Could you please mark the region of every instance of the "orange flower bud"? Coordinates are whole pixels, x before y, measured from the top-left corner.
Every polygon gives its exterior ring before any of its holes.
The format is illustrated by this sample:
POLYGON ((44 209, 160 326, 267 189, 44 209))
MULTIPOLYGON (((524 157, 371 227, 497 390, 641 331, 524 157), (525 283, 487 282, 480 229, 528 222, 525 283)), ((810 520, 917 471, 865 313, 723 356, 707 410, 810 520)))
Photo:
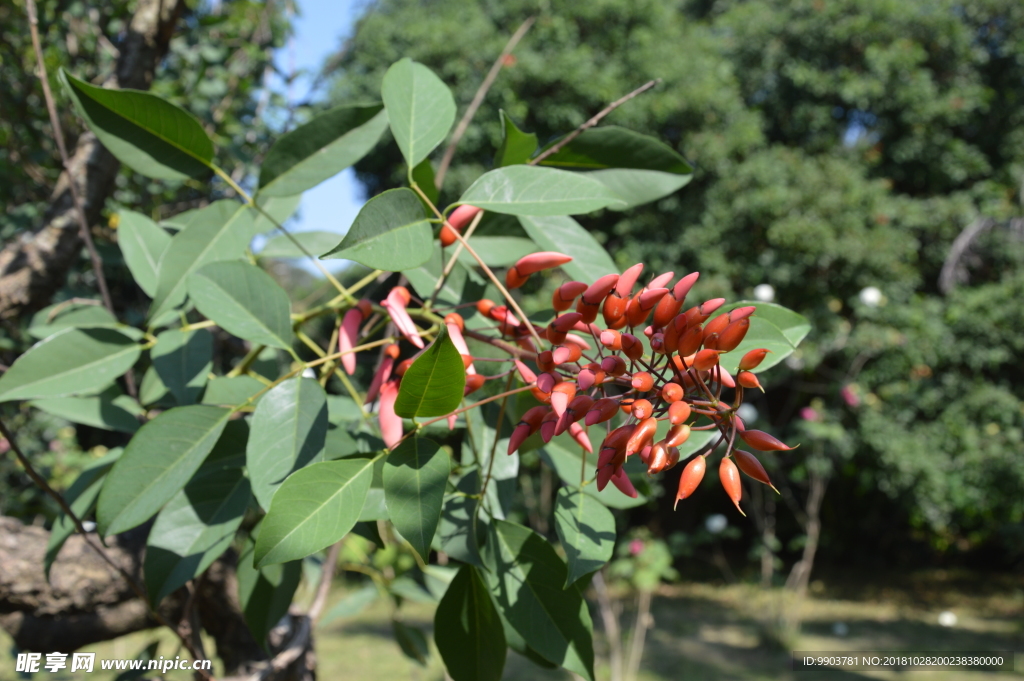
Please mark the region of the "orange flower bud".
POLYGON ((757 458, 752 454, 748 452, 740 450, 733 450, 733 456, 736 464, 742 472, 757 481, 767 485, 778 493, 778 491, 771 482, 764 468, 757 458))
POLYGON ((744 370, 751 370, 757 367, 764 359, 769 350, 765 349, 754 349, 746 353, 741 360, 739 364, 739 369, 744 370))
POLYGON ((684 423, 691 416, 691 408, 688 402, 678 401, 673 403, 669 406, 668 413, 670 423, 676 426, 684 423))
POLYGON ((737 467, 731 458, 723 458, 720 464, 719 471, 720 480, 727 494, 741 514, 745 516, 745 514, 740 507, 740 502, 742 495, 742 484, 739 477, 739 472, 737 467))
POLYGON ((648 392, 653 389, 654 384, 654 380, 651 374, 645 371, 640 371, 633 374, 631 384, 639 393, 648 392))
POLYGON ((677 383, 671 382, 664 385, 661 390, 661 398, 670 404, 677 402, 683 398, 683 390, 677 383))
POLYGON ((706 468, 705 456, 697 456, 685 466, 680 478, 679 485, 674 506, 676 508, 679 500, 685 499, 692 495, 699 485, 703 478, 706 468))
POLYGON ((740 437, 750 446, 760 451, 786 451, 796 449, 787 445, 773 436, 765 432, 758 430, 746 430, 740 433, 740 437))
POLYGON ((653 407, 650 401, 643 399, 638 399, 633 402, 631 412, 633 416, 640 420, 647 419, 653 415, 653 407))

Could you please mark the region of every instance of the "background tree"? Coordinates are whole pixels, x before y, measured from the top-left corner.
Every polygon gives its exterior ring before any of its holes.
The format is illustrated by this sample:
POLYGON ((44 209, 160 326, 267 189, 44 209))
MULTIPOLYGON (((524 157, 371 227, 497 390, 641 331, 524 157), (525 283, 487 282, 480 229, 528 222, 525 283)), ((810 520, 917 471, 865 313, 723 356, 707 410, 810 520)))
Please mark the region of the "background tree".
MULTIPOLYGON (((623 266, 641 260, 670 268, 702 271, 699 294, 749 297, 758 284, 771 284, 776 300, 812 318, 814 333, 757 406, 766 420, 781 423, 800 413, 805 452, 821 451, 817 474, 832 478, 823 509, 828 556, 858 561, 923 560, 925 544, 951 559, 961 551, 991 547, 1004 562, 1020 556, 1024 465, 1020 458, 1022 394, 1018 362, 1024 310, 1016 303, 1021 285, 1020 189, 1024 166, 1024 70, 1024 9, 1010 0, 973 2, 667 2, 509 2, 382 0, 371 6, 329 68, 335 103, 373 95, 383 69, 402 53, 437 69, 464 108, 508 33, 525 17, 536 14, 536 23, 487 96, 487 105, 501 108, 521 127, 547 141, 580 123, 617 93, 655 77, 662 85, 612 114, 608 122, 647 132, 671 144, 698 168, 686 190, 626 214, 610 212, 583 221, 623 266), (979 236, 948 266, 956 286, 939 289, 939 278, 957 235, 973 224, 979 236), (868 556, 860 549, 868 538, 875 549, 868 556)), ((454 195, 491 162, 491 150, 501 136, 498 119, 484 120, 464 138, 445 186, 454 195)), ((393 143, 356 166, 371 193, 396 185, 400 159, 393 143)), ((779 514, 779 537, 806 533, 788 514, 779 514)), ((787 455, 778 465, 802 470, 817 458, 787 455)))

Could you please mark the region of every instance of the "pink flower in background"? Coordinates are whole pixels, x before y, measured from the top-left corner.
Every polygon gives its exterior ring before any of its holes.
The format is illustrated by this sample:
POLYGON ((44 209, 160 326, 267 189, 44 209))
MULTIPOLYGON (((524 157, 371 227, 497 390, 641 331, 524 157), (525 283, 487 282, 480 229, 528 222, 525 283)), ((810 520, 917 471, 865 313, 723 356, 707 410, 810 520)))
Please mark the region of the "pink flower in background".
POLYGON ((800 416, 803 420, 810 421, 817 421, 821 420, 820 414, 814 409, 810 407, 805 407, 800 410, 800 416))
POLYGON ((0 438, 0 454, 5 453, 10 450, 10 445, 8 441, 4 438, 0 438))
POLYGON ((841 396, 848 406, 853 407, 858 407, 861 401, 859 397, 851 386, 847 385, 841 389, 841 396))
POLYGON ((636 556, 640 554, 644 549, 644 542, 639 539, 635 539, 630 542, 629 549, 631 555, 636 556))

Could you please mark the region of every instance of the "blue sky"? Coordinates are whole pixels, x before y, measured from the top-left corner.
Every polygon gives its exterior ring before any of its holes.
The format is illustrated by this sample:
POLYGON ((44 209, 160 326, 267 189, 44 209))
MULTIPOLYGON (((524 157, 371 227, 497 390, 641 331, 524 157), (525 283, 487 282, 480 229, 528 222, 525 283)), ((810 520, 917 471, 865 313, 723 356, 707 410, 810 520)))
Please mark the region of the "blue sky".
MULTIPOLYGON (((325 58, 338 49, 345 37, 349 35, 353 24, 368 4, 367 0, 296 0, 300 14, 294 20, 295 35, 290 42, 276 54, 276 64, 285 72, 307 70, 308 74, 294 82, 289 93, 292 102, 302 101, 307 97, 312 77, 320 68, 325 58)), ((347 231, 363 202, 363 192, 351 169, 346 171, 304 193, 297 216, 288 225, 292 231, 309 231, 314 230, 333 231, 342 234, 347 231)), ((327 261, 332 268, 344 265, 344 261, 327 261)), ((282 91, 285 84, 278 82, 272 87, 282 91)), ((310 263, 303 264, 312 272, 316 271, 310 263)))

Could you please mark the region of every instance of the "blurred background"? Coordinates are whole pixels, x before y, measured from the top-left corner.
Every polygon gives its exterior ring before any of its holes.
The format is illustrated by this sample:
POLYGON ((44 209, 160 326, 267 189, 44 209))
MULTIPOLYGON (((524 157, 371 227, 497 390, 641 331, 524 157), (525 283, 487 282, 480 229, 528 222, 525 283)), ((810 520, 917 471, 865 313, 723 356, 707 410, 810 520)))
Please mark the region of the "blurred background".
MULTIPOLYGON (((787 678, 789 650, 1022 650, 1024 639, 1024 5, 1017 0, 347 0, 193 2, 156 71, 151 88, 196 114, 213 132, 221 162, 244 183, 275 137, 329 106, 377 98, 388 65, 406 55, 429 66, 452 88, 462 113, 507 39, 528 16, 538 18, 499 74, 453 160, 441 201, 450 202, 489 165, 501 137, 499 108, 543 143, 576 127, 610 102, 654 77, 663 83, 612 113, 605 122, 658 136, 696 166, 694 180, 676 194, 643 208, 581 218, 623 268, 641 260, 656 271, 702 272, 694 296, 775 301, 808 316, 814 327, 798 352, 763 378, 766 393, 751 401, 744 419, 801 446, 763 461, 781 494, 747 486, 744 519, 711 483, 673 513, 670 490, 644 507, 619 513, 619 556, 592 595, 605 679, 787 678), (617 676, 608 666, 617 654, 625 671, 617 676)), ((23 0, 8 0, 0 7, 0 242, 8 245, 37 229, 60 169, 31 55, 23 0)), ((40 19, 48 65, 94 80, 111 71, 133 2, 40 1, 40 19)), ((133 284, 116 245, 116 211, 130 207, 161 219, 211 201, 206 186, 153 182, 123 169, 94 231, 122 317, 142 320, 149 300, 133 284)), ((325 623, 318 640, 323 678, 442 678, 436 658, 425 670, 396 655, 383 604, 325 623)), ((404 181, 398 146, 388 137, 358 165, 306 194, 290 226, 344 234, 364 199, 404 181)), ((6 405, 27 449, 60 490, 120 436, 6 405)), ((0 514, 47 526, 58 509, 27 481, 12 457, 0 457, 0 514)), ((523 513, 536 530, 555 536, 548 522, 555 481, 537 457, 524 456, 519 485, 523 513)), ((34 309, 28 306, 2 314, 0 365, 6 365, 34 341, 26 331, 34 309)), ((60 273, 56 292, 37 307, 95 293, 84 254, 60 273)), ((278 260, 271 271, 300 298, 317 295, 319 273, 297 261, 278 260)), ((541 678, 543 673, 517 657, 508 678, 541 678)), ((61 119, 72 147, 82 128, 65 104, 61 119)), ((128 655, 145 645, 143 633, 121 645, 128 655)), ((354 578, 338 586, 338 600, 361 584, 354 578)), ((412 606, 430 626, 432 604, 412 606)), ((951 673, 933 678, 982 678, 981 673, 951 673)))

